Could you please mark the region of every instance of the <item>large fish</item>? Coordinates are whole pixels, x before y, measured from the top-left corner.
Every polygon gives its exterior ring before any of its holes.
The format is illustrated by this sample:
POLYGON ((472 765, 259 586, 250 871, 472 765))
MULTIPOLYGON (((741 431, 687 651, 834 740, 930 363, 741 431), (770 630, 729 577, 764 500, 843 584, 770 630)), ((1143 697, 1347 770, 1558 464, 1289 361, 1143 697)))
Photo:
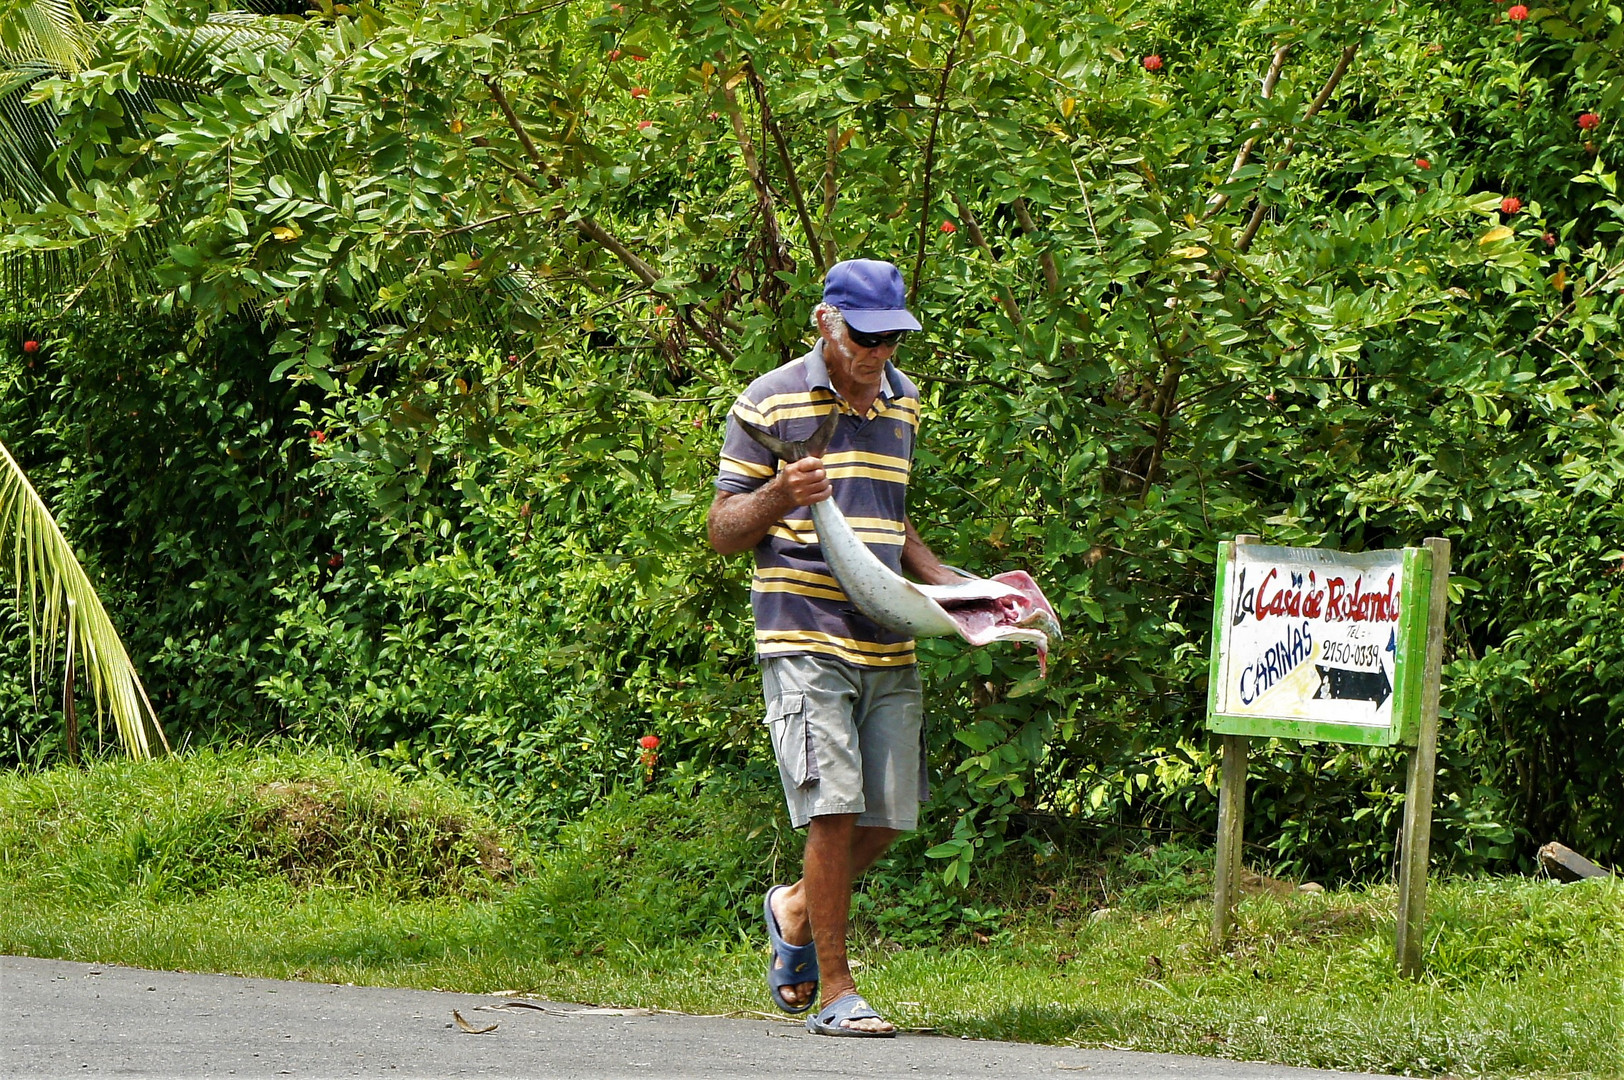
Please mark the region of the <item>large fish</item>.
MULTIPOLYGON (((949 586, 914 584, 885 566, 856 534, 832 498, 811 505, 810 510, 822 554, 837 582, 858 611, 883 627, 915 637, 958 636, 978 647, 994 641, 1028 642, 1036 647, 1041 672, 1045 674, 1050 639, 1061 640, 1062 632, 1052 607, 1031 577, 1023 571, 1010 571, 986 580, 958 571, 967 580, 949 586)), ((822 456, 838 424, 840 412, 832 409, 811 437, 797 442, 782 440, 754 424, 734 418, 750 436, 784 462, 822 456)))

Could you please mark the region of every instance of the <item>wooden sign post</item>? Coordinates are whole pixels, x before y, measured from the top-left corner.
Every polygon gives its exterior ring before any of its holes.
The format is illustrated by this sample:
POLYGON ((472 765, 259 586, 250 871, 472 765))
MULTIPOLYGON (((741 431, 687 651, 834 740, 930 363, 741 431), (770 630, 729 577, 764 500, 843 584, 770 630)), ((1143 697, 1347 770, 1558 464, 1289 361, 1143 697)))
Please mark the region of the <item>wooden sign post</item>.
POLYGON ((1248 740, 1256 736, 1411 747, 1401 853, 1396 953, 1401 972, 1413 976, 1421 971, 1443 640, 1451 550, 1448 540, 1428 539, 1423 547, 1355 554, 1315 549, 1264 546, 1253 536, 1241 536, 1219 547, 1207 727, 1221 736, 1222 757, 1212 937, 1219 949, 1228 941, 1241 867, 1248 740))

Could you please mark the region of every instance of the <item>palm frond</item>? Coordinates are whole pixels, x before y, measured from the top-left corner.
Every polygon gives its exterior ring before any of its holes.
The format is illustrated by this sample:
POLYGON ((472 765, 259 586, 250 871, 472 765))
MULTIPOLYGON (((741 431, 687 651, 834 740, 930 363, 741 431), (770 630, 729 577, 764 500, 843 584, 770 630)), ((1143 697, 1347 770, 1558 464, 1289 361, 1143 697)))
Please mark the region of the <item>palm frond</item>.
MULTIPOLYGON (((218 92, 221 83, 242 70, 234 61, 245 50, 287 49, 307 27, 303 21, 228 11, 211 13, 195 27, 169 27, 158 33, 139 13, 119 13, 99 22, 83 24, 82 42, 92 64, 139 57, 142 78, 134 91, 118 90, 113 95, 123 133, 138 140, 153 136, 151 121, 162 100, 184 105, 218 92)), ((39 82, 71 76, 72 70, 40 55, 42 48, 8 48, 3 42, 21 23, 0 13, 0 203, 11 201, 24 216, 50 203, 65 204, 85 184, 81 155, 59 156, 58 119, 52 101, 29 99, 39 82)), ((19 290, 0 296, 0 306, 32 292, 73 297, 90 286, 119 306, 134 306, 156 290, 148 273, 166 251, 171 227, 161 222, 148 235, 144 233, 115 248, 96 241, 63 249, 14 252, 0 258, 0 277, 19 290)), ((274 156, 277 171, 292 172, 313 181, 324 163, 309 151, 294 149, 274 156)))
POLYGON ((83 19, 75 0, 21 0, 0 12, 0 61, 31 60, 45 61, 64 71, 78 71, 86 65, 91 51, 90 39, 94 35, 91 26, 83 19))
POLYGON ((62 634, 66 632, 69 654, 75 661, 67 670, 82 669, 92 690, 98 727, 110 712, 120 744, 133 759, 151 756, 154 736, 166 751, 169 746, 140 679, 94 588, 48 510, 4 444, 0 442, 0 568, 9 565, 16 579, 16 597, 30 631, 32 662, 38 672, 43 644, 47 666, 62 634))
POLYGON ((0 65, 0 199, 15 199, 21 206, 30 207, 52 200, 64 198, 69 185, 80 181, 76 162, 66 162, 71 175, 65 178, 50 165, 50 154, 57 149, 55 114, 43 106, 27 104, 25 97, 37 82, 60 75, 60 71, 51 62, 40 60, 13 61, 11 66, 0 65))
POLYGON ((175 36, 163 52, 152 57, 147 69, 149 73, 196 82, 198 95, 217 89, 222 74, 235 73, 236 66, 230 62, 240 49, 288 49, 306 28, 305 23, 238 11, 212 12, 206 20, 175 36))

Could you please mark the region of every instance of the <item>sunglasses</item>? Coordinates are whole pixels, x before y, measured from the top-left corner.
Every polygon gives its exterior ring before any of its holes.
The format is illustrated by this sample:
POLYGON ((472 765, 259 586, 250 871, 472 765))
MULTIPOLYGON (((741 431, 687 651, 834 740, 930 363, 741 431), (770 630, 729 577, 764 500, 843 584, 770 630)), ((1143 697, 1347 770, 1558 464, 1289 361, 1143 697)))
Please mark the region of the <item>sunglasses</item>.
POLYGON ((861 347, 870 349, 899 344, 904 338, 908 331, 902 330, 893 331, 882 333, 871 333, 860 331, 848 325, 847 330, 851 341, 861 347))

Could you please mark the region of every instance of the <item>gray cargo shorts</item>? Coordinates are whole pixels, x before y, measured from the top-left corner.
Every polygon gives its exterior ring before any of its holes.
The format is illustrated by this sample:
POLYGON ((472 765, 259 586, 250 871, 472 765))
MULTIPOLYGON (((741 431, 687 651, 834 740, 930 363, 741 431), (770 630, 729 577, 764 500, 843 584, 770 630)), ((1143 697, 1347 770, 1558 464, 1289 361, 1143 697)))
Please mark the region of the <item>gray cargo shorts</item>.
POLYGON ((858 825, 907 831, 916 828, 919 805, 930 797, 923 741, 923 708, 917 667, 878 669, 862 668, 815 656, 797 655, 761 659, 766 715, 792 822, 801 829, 815 816, 855 813, 858 825))

